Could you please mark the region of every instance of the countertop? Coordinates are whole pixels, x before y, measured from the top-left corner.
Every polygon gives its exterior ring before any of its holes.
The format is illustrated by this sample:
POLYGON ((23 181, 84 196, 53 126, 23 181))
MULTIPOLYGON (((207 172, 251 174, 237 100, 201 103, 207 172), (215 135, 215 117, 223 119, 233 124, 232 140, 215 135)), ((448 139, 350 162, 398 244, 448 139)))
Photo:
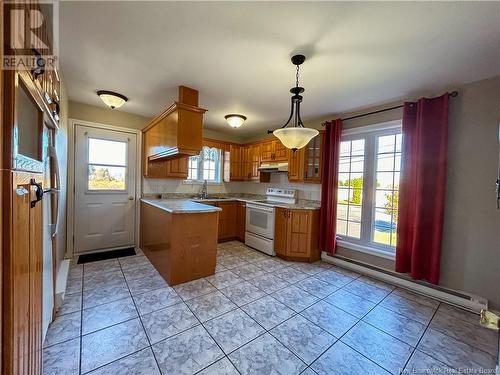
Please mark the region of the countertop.
MULTIPOLYGON (((173 194, 165 194, 167 199, 151 198, 143 198, 142 200, 170 212, 211 212, 221 210, 216 207, 202 203, 217 202, 225 202, 238 201, 248 203, 264 200, 265 196, 252 195, 248 194, 237 194, 231 195, 227 194, 223 194, 207 199, 199 199, 183 194, 173 194)), ((300 200, 296 204, 277 203, 267 203, 259 202, 259 204, 264 204, 268 206, 285 208, 290 209, 298 209, 315 210, 320 209, 320 202, 316 201, 300 200)))
POLYGON ((171 213, 202 213, 217 212, 222 210, 220 208, 196 202, 192 200, 186 199, 156 199, 142 198, 141 201, 171 213))

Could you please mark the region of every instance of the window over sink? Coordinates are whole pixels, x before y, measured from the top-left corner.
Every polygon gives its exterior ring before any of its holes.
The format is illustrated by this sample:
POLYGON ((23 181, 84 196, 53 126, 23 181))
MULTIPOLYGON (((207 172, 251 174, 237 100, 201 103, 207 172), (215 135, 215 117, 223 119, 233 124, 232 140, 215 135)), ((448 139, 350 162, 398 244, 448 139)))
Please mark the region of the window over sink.
POLYGON ((202 182, 205 180, 212 183, 221 183, 222 161, 222 151, 217 148, 212 148, 204 146, 199 155, 189 157, 188 164, 188 176, 187 181, 194 182, 202 182))

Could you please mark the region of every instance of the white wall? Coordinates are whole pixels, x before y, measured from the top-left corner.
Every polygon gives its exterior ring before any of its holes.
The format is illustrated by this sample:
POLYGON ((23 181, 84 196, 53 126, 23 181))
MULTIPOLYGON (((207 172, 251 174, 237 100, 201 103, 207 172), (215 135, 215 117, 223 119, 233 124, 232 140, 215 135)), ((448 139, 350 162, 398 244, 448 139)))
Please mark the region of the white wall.
MULTIPOLYGON (((264 195, 268 187, 288 187, 299 190, 298 199, 315 200, 320 201, 320 190, 321 188, 319 184, 307 184, 289 183, 286 174, 271 174, 271 180, 269 183, 249 182, 235 182, 223 183, 219 185, 209 185, 208 190, 209 194, 224 193, 234 193, 257 194, 264 195)), ((144 178, 143 189, 143 194, 176 193, 197 194, 200 190, 201 184, 187 184, 180 180, 166 179, 150 179, 144 178)))

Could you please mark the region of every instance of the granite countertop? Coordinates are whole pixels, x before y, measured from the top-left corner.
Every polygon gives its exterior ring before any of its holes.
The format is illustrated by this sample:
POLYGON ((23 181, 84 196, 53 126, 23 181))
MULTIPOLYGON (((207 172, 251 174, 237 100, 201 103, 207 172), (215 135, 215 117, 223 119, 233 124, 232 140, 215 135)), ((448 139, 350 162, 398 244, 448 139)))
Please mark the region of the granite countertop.
POLYGON ((141 201, 171 213, 202 213, 217 212, 222 210, 220 208, 200 203, 187 199, 156 199, 142 198, 141 201))
MULTIPOLYGON (((206 207, 208 206, 202 204, 205 202, 224 202, 237 201, 250 203, 267 199, 265 195, 247 194, 216 194, 208 199, 199 199, 188 194, 167 193, 160 196, 164 199, 155 198, 157 199, 146 199, 148 200, 160 202, 177 202, 175 201, 190 202, 200 204, 206 207)), ((270 206, 292 209, 302 209, 313 210, 320 209, 320 201, 300 200, 294 204, 278 203, 266 204, 270 206)), ((191 212, 188 210, 186 211, 178 211, 181 212, 191 212)), ((194 209, 193 212, 197 212, 194 209)), ((209 212, 208 210, 203 212, 209 212)))

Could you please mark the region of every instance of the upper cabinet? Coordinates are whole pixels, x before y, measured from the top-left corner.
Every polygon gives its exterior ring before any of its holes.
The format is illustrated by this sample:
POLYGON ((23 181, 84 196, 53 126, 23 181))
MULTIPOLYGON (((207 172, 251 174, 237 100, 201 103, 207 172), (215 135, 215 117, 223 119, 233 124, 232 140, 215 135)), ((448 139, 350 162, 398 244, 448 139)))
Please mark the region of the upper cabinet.
POLYGON ((320 183, 321 181, 322 155, 323 151, 324 133, 321 131, 317 136, 310 141, 308 145, 302 149, 297 150, 294 152, 290 152, 288 172, 288 178, 290 182, 299 182, 320 183))
POLYGON ((304 148, 305 154, 306 169, 305 172, 305 180, 309 182, 321 182, 323 145, 324 139, 324 132, 319 132, 321 133, 311 140, 308 145, 304 148))
POLYGON ((261 158, 261 162, 270 162, 287 161, 289 153, 288 150, 279 140, 275 139, 276 140, 265 141, 260 144, 261 158))
POLYGON ((203 115, 207 110, 198 107, 198 91, 184 86, 179 86, 179 101, 175 102, 161 114, 155 118, 143 129, 144 141, 145 165, 145 175, 148 175, 148 163, 151 162, 168 160, 190 156, 199 154, 202 148, 203 141, 202 137, 203 115))

